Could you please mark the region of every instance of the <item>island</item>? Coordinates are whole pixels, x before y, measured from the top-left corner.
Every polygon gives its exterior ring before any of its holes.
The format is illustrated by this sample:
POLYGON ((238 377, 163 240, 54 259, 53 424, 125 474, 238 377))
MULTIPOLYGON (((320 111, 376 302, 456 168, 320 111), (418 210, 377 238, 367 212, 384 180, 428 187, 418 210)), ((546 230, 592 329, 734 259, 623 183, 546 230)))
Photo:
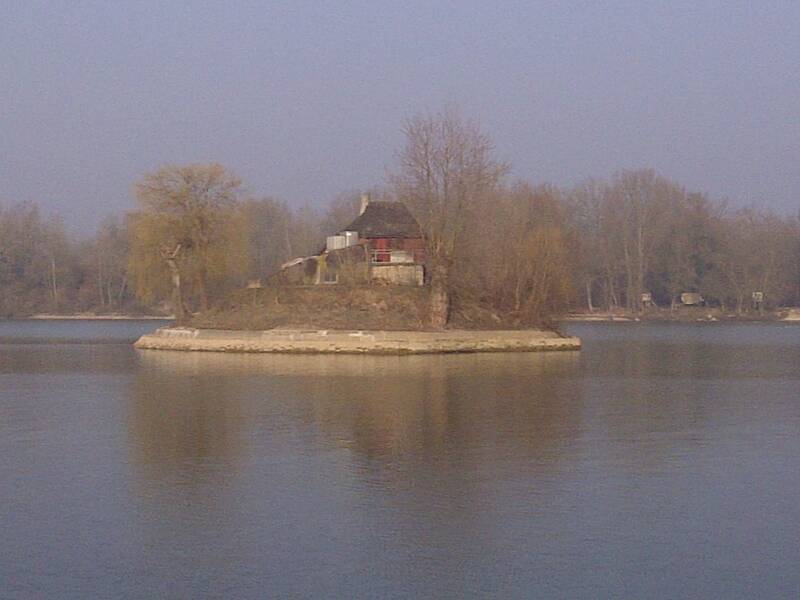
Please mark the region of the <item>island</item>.
POLYGON ((154 350, 199 351, 253 353, 290 353, 375 354, 388 355, 493 352, 526 352, 579 350, 581 345, 579 338, 566 336, 553 331, 535 330, 508 330, 476 331, 466 330, 420 331, 320 330, 281 329, 255 331, 240 331, 175 327, 159 329, 153 333, 142 336, 134 346, 139 349, 154 350))
POLYGON ((573 351, 581 349, 580 339, 562 334, 554 326, 531 328, 527 323, 508 318, 475 301, 462 301, 453 305, 445 298, 446 319, 438 324, 435 313, 443 303, 428 275, 426 245, 422 231, 406 206, 398 202, 371 202, 364 196, 359 216, 340 232, 327 238, 325 248, 314 256, 291 259, 263 282, 255 281, 232 294, 226 303, 183 320, 179 326, 161 328, 140 338, 134 347, 144 350, 202 351, 261 353, 414 354, 451 353, 573 351))

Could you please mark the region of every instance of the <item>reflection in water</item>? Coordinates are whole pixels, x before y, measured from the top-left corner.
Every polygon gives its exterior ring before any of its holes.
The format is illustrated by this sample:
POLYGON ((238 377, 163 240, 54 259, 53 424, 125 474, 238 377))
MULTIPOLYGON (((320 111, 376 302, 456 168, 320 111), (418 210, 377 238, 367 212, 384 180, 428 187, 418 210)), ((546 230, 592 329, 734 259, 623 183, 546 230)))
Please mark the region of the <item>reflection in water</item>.
POLYGON ((147 469, 151 477, 160 473, 189 476, 202 476, 215 466, 224 463, 226 469, 235 468, 237 457, 242 451, 242 433, 241 396, 237 391, 237 379, 184 377, 166 372, 147 371, 137 375, 133 389, 134 397, 130 414, 130 424, 138 463, 147 469))
MULTIPOLYGON (((567 376, 577 368, 577 353, 383 357, 307 355, 232 355, 209 353, 141 352, 138 357, 145 368, 137 378, 136 400, 139 437, 147 437, 145 454, 172 453, 183 439, 189 455, 194 455, 194 443, 227 452, 238 429, 256 426, 259 418, 295 419, 295 427, 322 432, 329 443, 348 448, 367 460, 388 461, 394 457, 415 458, 435 463, 436 457, 444 448, 469 454, 471 450, 522 446, 533 457, 576 432, 580 406, 576 400, 574 379, 567 376)), ((174 462, 173 457, 164 457, 163 462, 174 462)))
MULTIPOLYGON (((501 482, 526 477, 522 508, 534 501, 553 503, 552 479, 559 477, 560 465, 580 434, 581 400, 577 353, 389 357, 196 354, 142 351, 136 380, 131 433, 137 461, 143 463, 150 477, 178 480, 182 487, 170 495, 182 505, 168 536, 180 544, 195 541, 197 522, 203 520, 205 530, 222 532, 260 522, 253 535, 236 538, 237 552, 285 553, 284 566, 332 561, 331 552, 343 555, 333 579, 346 586, 348 568, 391 568, 374 562, 388 543, 413 554, 401 560, 407 569, 415 563, 423 539, 438 547, 438 568, 461 574, 463 585, 477 589, 482 584, 471 580, 484 553, 475 551, 477 542, 490 551, 497 543, 490 534, 498 515, 507 512, 501 482), (296 549, 296 523, 302 522, 303 552, 296 549)), ((165 510, 156 485, 150 479, 142 482, 148 516, 144 523, 158 523, 165 510)), ((288 575, 282 577, 284 593, 296 583, 307 592, 312 580, 306 571, 295 581, 288 575)), ((227 561, 213 562, 209 568, 220 579, 236 579, 227 561)), ((146 533, 157 547, 164 534, 161 524, 146 533)), ((328 573, 319 594, 337 596, 328 573)))
POLYGON ((0 503, 1 517, 0 596, 7 597, 660 597, 794 597, 798 585, 800 490, 800 326, 570 325, 586 344, 580 354, 516 354, 396 357, 241 355, 140 352, 117 344, 0 344, 0 503))
POLYGON ((95 345, 91 344, 59 345, 33 344, 15 345, 0 343, 0 375, 19 376, 54 375, 69 376, 81 372, 96 374, 104 373, 109 374, 126 372, 130 367, 130 349, 128 344, 113 344, 95 345))
POLYGON ((178 373, 179 375, 228 374, 234 375, 251 374, 278 376, 300 375, 305 376, 358 376, 392 374, 417 374, 434 375, 474 373, 475 368, 499 375, 524 372, 540 373, 573 368, 580 356, 579 352, 533 353, 506 353, 388 356, 317 354, 246 354, 207 352, 137 351, 138 358, 142 365, 149 368, 178 373))

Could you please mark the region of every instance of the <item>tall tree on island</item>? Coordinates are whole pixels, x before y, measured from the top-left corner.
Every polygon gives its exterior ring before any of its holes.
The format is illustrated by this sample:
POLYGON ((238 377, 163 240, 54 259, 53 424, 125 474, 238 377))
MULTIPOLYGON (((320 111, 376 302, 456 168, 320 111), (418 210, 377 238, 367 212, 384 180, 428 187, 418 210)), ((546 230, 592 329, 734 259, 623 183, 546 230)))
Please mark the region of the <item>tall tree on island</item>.
POLYGON ((431 326, 442 329, 447 324, 450 302, 450 274, 455 256, 463 239, 463 234, 475 206, 489 198, 508 168, 505 164, 494 159, 492 142, 476 123, 464 121, 455 109, 448 108, 436 114, 421 114, 410 119, 404 127, 405 143, 399 154, 400 164, 391 181, 396 196, 406 204, 418 220, 426 237, 431 295, 431 326))
POLYGON ((239 179, 219 164, 193 164, 185 166, 167 166, 146 175, 135 185, 135 193, 141 209, 131 216, 132 238, 130 269, 135 279, 137 294, 146 302, 171 295, 178 322, 185 320, 186 306, 191 299, 202 312, 209 306, 209 287, 231 279, 246 268, 246 244, 241 213, 238 209, 241 184, 239 179))

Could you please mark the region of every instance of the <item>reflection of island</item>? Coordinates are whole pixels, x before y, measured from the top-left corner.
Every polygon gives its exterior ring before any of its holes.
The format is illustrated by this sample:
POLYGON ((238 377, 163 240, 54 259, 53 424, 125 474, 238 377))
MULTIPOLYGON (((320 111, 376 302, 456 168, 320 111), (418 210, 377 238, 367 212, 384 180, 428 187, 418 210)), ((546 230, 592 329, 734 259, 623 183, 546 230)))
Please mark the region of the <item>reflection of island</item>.
POLYGON ((237 461, 241 451, 241 405, 235 379, 216 379, 177 375, 157 370, 139 374, 133 386, 134 395, 130 409, 130 430, 136 462, 152 477, 177 477, 202 480, 212 474, 217 466, 223 466, 226 470, 237 461))
MULTIPOLYGON (((579 438, 582 407, 578 354, 484 354, 396 357, 321 355, 239 355, 159 352, 141 352, 134 390, 130 429, 134 460, 141 465, 139 482, 147 541, 156 547, 194 544, 197 524, 228 540, 233 553, 243 548, 253 556, 291 555, 297 551, 294 529, 300 520, 314 533, 311 542, 306 530, 305 544, 335 549, 339 539, 358 539, 365 558, 388 542, 382 536, 391 531, 392 543, 403 548, 448 548, 439 558, 443 568, 461 569, 460 562, 475 554, 463 540, 473 540, 483 548, 492 548, 497 512, 544 506, 554 498, 554 481, 570 477, 574 447, 579 438)), ((219 555, 213 567, 226 572, 225 555, 219 555)))
POLYGON ((368 460, 418 460, 445 466, 448 461, 477 460, 481 454, 504 451, 512 447, 528 456, 551 445, 556 437, 566 434, 575 427, 577 406, 573 398, 559 391, 569 381, 554 376, 553 372, 568 368, 574 360, 567 356, 490 355, 486 356, 425 357, 412 364, 407 362, 377 367, 370 377, 337 377, 334 394, 324 380, 314 380, 313 415, 316 425, 330 437, 368 460))
POLYGON ((393 457, 416 458, 434 463, 460 456, 478 457, 481 453, 518 452, 527 458, 549 459, 548 450, 575 435, 580 408, 575 398, 579 388, 574 378, 578 353, 534 354, 504 354, 396 357, 309 355, 235 355, 192 353, 142 352, 139 358, 145 370, 136 390, 140 433, 149 439, 140 451, 151 461, 170 463, 188 455, 232 452, 241 434, 237 429, 263 426, 266 434, 274 423, 262 421, 269 413, 282 420, 289 418, 297 429, 323 434, 325 443, 348 448, 364 460, 387 460, 393 457))
POLYGON ((312 407, 309 416, 328 444, 348 448, 348 462, 344 471, 346 485, 353 487, 351 500, 370 530, 392 531, 393 543, 416 551, 436 553, 440 567, 451 572, 464 571, 464 563, 474 559, 477 547, 489 552, 496 547, 496 524, 504 520, 497 513, 518 510, 522 522, 532 507, 546 506, 553 498, 553 481, 571 476, 570 452, 579 437, 582 409, 581 380, 577 378, 577 355, 505 355, 438 356, 373 364, 370 374, 315 379, 307 394, 312 407))

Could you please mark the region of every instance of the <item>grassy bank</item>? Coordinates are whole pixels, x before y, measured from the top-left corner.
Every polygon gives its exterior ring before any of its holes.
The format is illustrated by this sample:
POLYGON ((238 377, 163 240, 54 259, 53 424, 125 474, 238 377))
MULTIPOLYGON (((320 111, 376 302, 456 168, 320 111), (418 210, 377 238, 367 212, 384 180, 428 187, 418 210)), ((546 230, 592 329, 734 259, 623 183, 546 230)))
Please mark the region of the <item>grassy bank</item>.
MULTIPOLYGON (((237 291, 223 304, 214 309, 194 316, 187 325, 195 328, 232 330, 305 329, 404 331, 425 331, 429 329, 430 294, 428 287, 315 285, 317 286, 278 286, 237 291)), ((548 323, 527 321, 518 314, 500 314, 476 302, 453 298, 449 328, 463 330, 492 330, 553 329, 548 323)))

